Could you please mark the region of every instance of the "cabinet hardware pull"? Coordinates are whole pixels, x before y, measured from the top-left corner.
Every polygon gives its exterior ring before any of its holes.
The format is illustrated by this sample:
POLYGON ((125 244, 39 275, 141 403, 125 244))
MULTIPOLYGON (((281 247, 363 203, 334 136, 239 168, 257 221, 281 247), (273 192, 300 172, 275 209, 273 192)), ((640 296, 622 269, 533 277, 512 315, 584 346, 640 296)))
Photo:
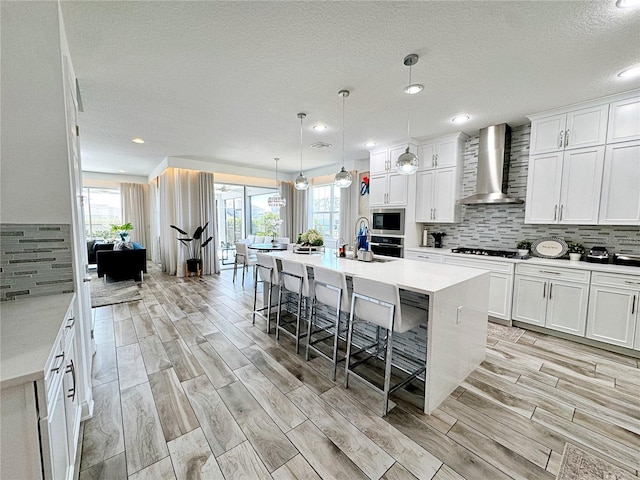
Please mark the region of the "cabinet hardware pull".
POLYGON ((539 270, 540 273, 543 273, 555 275, 560 275, 560 273, 558 272, 542 270, 539 270))
POLYGON ((75 401, 76 389, 76 382, 75 367, 73 361, 73 359, 70 360, 70 365, 67 366, 66 373, 71 373, 72 375, 73 386, 68 390, 70 394, 66 396, 72 399, 72 402, 75 401))
POLYGON ((559 138, 558 148, 562 148, 563 147, 564 139, 564 131, 560 131, 559 138))
POLYGON ((634 295, 633 298, 632 305, 631 314, 634 314, 635 313, 635 309, 636 295, 634 295))
POLYGON ((554 207, 554 216, 553 221, 556 221, 557 217, 557 211, 558 207, 557 203, 554 207))
POLYGON ((559 220, 562 221, 563 215, 563 209, 564 205, 562 204, 560 207, 560 213, 559 220))
POLYGON ((545 282, 543 286, 543 298, 546 298, 546 289, 547 283, 545 282))
POLYGON ((549 290, 549 298, 551 301, 552 297, 552 289, 553 285, 554 284, 550 283, 549 290))
POLYGON ((567 147, 569 143, 569 137, 570 131, 568 128, 565 133, 565 139, 564 146, 567 147))
POLYGON ((435 155, 432 155, 432 167, 435 167, 435 155))
POLYGON ((438 164, 438 154, 436 154, 435 157, 435 165, 437 168, 438 164))
POLYGON ((67 328, 72 329, 75 324, 75 317, 72 317, 68 319, 68 324, 64 327, 67 328))
POLYGON ((636 282, 630 281, 625 280, 624 283, 627 284, 636 285, 640 285, 640 282, 636 282))
POLYGON ((51 372, 58 372, 62 366, 62 365, 64 361, 64 350, 61 354, 57 355, 53 358, 58 359, 59 359, 59 364, 51 369, 51 372))

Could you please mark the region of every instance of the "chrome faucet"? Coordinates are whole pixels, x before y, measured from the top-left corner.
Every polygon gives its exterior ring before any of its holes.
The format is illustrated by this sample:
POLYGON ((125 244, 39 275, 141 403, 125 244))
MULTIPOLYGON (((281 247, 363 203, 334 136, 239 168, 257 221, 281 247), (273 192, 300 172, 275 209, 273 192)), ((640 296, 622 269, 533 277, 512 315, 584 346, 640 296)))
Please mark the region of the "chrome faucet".
POLYGON ((356 220, 355 225, 355 235, 354 254, 358 251, 359 236, 360 238, 359 231, 361 226, 363 231, 366 227, 367 237, 367 243, 370 238, 370 225, 369 220, 366 216, 361 216, 356 220))

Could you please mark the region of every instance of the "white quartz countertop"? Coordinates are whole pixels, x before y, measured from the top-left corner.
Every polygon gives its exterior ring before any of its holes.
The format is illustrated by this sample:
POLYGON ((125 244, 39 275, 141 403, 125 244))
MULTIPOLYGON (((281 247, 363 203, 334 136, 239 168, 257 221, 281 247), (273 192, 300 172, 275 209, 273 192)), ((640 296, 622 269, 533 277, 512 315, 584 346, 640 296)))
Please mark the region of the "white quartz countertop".
POLYGON ((441 264, 429 264, 427 268, 423 262, 405 259, 390 259, 390 257, 382 257, 389 261, 379 262, 364 262, 352 259, 336 258, 334 249, 326 249, 324 253, 306 254, 301 254, 290 251, 282 252, 272 252, 273 256, 303 263, 308 266, 321 266, 342 271, 349 276, 359 276, 398 285, 399 288, 420 293, 431 294, 484 274, 483 270, 473 268, 441 264))
POLYGON ((4 388, 44 378, 44 368, 68 309, 74 297, 73 293, 51 295, 4 302, 0 303, 0 387, 4 388))
POLYGON ((487 260, 511 263, 524 263, 534 265, 551 266, 612 273, 636 275, 640 275, 640 267, 609 264, 601 264, 582 261, 577 262, 566 259, 551 259, 536 257, 532 256, 526 259, 516 258, 507 258, 469 254, 452 253, 449 248, 417 247, 406 247, 406 251, 422 252, 432 254, 437 254, 445 256, 452 256, 462 258, 469 258, 479 260, 487 260))

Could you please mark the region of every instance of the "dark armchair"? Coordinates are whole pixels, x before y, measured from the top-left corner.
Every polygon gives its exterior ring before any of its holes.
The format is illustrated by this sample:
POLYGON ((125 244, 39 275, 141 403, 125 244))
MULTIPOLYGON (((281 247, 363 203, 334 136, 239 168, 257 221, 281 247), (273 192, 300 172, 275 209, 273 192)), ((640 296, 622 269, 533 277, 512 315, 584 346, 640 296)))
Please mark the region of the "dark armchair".
POLYGON ((143 281, 143 274, 147 272, 146 259, 146 249, 122 250, 112 250, 100 249, 96 251, 97 271, 98 277, 108 276, 109 278, 120 279, 126 279, 133 278, 140 281, 143 281))

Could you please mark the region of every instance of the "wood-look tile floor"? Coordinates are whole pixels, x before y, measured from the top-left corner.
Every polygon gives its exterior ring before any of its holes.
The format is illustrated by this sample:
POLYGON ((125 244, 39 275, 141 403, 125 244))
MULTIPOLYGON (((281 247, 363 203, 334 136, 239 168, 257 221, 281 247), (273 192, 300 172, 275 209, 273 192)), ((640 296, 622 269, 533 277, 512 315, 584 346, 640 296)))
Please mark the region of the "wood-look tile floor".
POLYGON ((379 399, 365 386, 343 389, 341 376, 331 383, 328 362, 320 357, 305 363, 303 355, 295 355, 291 339, 266 334, 263 320, 251 325, 252 280, 234 284, 229 270, 211 277, 180 279, 155 272, 145 277, 141 301, 95 308, 97 350, 92 373, 95 403, 94 416, 85 422, 79 479, 319 479, 383 478, 388 479, 554 479, 559 468, 565 443, 570 442, 637 476, 640 468, 640 363, 637 359, 528 331, 521 335, 514 329, 497 327, 487 339, 487 360, 430 416, 422 414, 417 397, 403 390, 392 397, 397 405, 385 419, 378 416, 379 399))

